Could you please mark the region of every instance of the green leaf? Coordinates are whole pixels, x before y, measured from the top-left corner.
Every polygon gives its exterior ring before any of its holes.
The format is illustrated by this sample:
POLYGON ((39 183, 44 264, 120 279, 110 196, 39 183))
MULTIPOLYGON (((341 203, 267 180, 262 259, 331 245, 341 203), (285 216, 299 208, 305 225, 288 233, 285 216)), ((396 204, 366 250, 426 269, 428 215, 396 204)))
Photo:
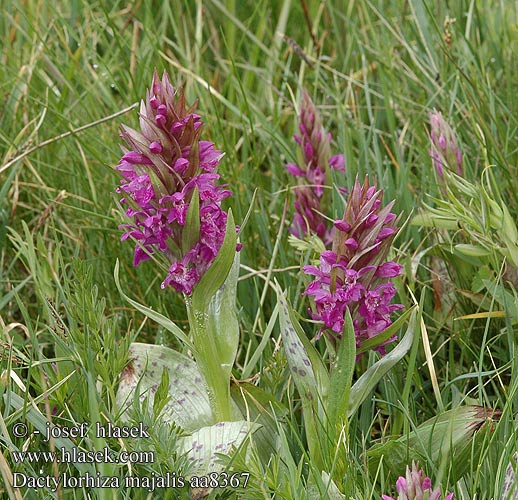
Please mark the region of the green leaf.
POLYGON ((219 472, 225 469, 225 464, 219 459, 218 455, 230 455, 233 449, 237 449, 241 447, 250 434, 259 428, 260 425, 245 421, 236 421, 234 422, 220 422, 214 425, 201 428, 194 432, 189 436, 184 437, 179 440, 179 454, 186 454, 191 464, 190 472, 187 478, 194 476, 205 476, 212 472, 219 472))
POLYGON ((511 458, 511 460, 508 465, 505 472, 504 480, 501 491, 500 500, 511 500, 517 498, 518 492, 518 482, 515 471, 517 467, 518 459, 518 455, 515 453, 511 458))
POLYGON ((254 435, 254 445, 258 450, 265 463, 269 460, 271 456, 278 448, 280 438, 278 432, 278 428, 279 422, 284 420, 288 415, 288 409, 278 400, 272 395, 261 388, 246 382, 238 382, 231 385, 231 393, 233 398, 243 415, 247 415, 248 419, 261 425, 254 435))
POLYGON ((282 342, 293 379, 301 398, 306 433, 310 454, 317 468, 323 468, 323 461, 322 454, 324 413, 323 406, 326 399, 329 385, 329 377, 319 354, 307 339, 282 291, 277 286, 277 296, 280 309, 280 322, 282 342))
POLYGON ((483 257, 491 255, 491 251, 479 245, 465 244, 456 244, 454 247, 455 250, 465 255, 473 257, 483 257))
POLYGON ((223 285, 233 263, 236 250, 237 238, 235 224, 231 210, 229 210, 224 241, 214 261, 195 287, 192 294, 192 301, 193 309, 200 311, 206 310, 208 304, 218 289, 223 285))
MULTIPOLYGON (((196 359, 199 369, 207 384, 214 412, 214 421, 233 420, 234 414, 230 393, 230 377, 239 342, 239 326, 236 313, 236 296, 239 271, 239 255, 234 248, 234 259, 230 272, 227 271, 226 279, 219 289, 215 290, 209 300, 187 300, 188 316, 196 352, 196 359), (196 307, 203 307, 203 309, 196 309, 196 307)), ((198 289, 195 293, 200 294, 202 290, 198 289)))
MULTIPOLYGON (((296 387, 304 400, 316 401, 322 396, 319 392, 319 388, 322 384, 317 383, 317 377, 315 371, 315 365, 318 371, 322 373, 326 372, 326 378, 328 379, 327 372, 321 360, 322 370, 318 369, 319 362, 317 360, 320 356, 313 346, 308 342, 305 334, 295 318, 290 312, 291 308, 282 291, 278 290, 278 303, 280 307, 280 319, 281 335, 286 356, 296 387)), ((327 387, 329 384, 328 380, 325 379, 327 387)))
POLYGON ((383 443, 374 445, 367 451, 368 467, 370 474, 375 477, 381 461, 382 461, 393 476, 397 477, 403 475, 407 465, 414 460, 422 463, 426 463, 426 456, 422 455, 419 451, 413 448, 408 444, 396 439, 391 439, 383 443))
POLYGON ((203 378, 200 373, 194 361, 179 352, 163 346, 140 343, 131 343, 129 357, 129 363, 122 373, 116 399, 119 407, 125 409, 133 402, 137 388, 139 392, 138 397, 141 403, 148 397, 150 404, 154 404, 160 385, 165 384, 164 380, 168 380, 168 397, 163 407, 161 417, 165 422, 174 422, 184 430, 191 431, 212 423, 212 413, 203 378))
POLYGON ((198 188, 196 187, 193 192, 192 196, 186 216, 185 224, 183 229, 181 246, 184 254, 188 252, 200 239, 200 220, 199 199, 198 188))
POLYGON ((411 225, 425 227, 434 227, 444 229, 449 229, 453 230, 458 229, 458 221, 450 217, 446 216, 433 215, 429 213, 425 212, 421 212, 421 213, 413 217, 410 223, 411 225))
POLYGON ((208 333, 213 338, 215 342, 218 360, 223 367, 227 367, 227 374, 229 378, 234 363, 239 341, 239 325, 236 312, 236 304, 237 284, 239 275, 240 259, 239 253, 236 252, 232 266, 223 285, 217 290, 208 305, 208 333))
POLYGON ((2 310, 12 299, 32 278, 32 276, 29 276, 23 280, 0 299, 0 310, 2 310))
POLYGON ((494 298, 497 303, 502 307, 514 322, 518 321, 518 297, 514 295, 507 291, 504 287, 489 279, 483 279, 482 281, 484 285, 490 293, 494 298))
POLYGON ((327 472, 323 471, 321 473, 321 477, 317 477, 312 474, 308 481, 307 493, 309 499, 324 498, 331 500, 345 500, 345 495, 340 492, 340 491, 331 477, 327 472))
POLYGON ((177 339, 184 343, 185 346, 195 354, 196 352, 195 347, 187 336, 173 321, 159 313, 135 301, 126 295, 122 290, 119 278, 119 262, 117 258, 115 266, 114 275, 115 283, 118 290, 121 294, 123 298, 139 311, 163 327, 168 331, 175 335, 177 339))
POLYGON ((259 344, 254 353, 250 358, 247 363, 243 368, 241 378, 244 379, 249 378, 251 374, 255 367, 261 357, 264 350, 270 341, 271 335, 275 325, 277 321, 279 306, 276 304, 271 314, 267 325, 263 335, 259 344))
POLYGON ((474 405, 465 405, 442 413, 425 422, 408 434, 403 436, 372 447, 367 451, 370 472, 377 470, 380 461, 383 457, 388 468, 395 476, 401 475, 407 465, 414 459, 428 460, 439 466, 442 461, 449 462, 453 457, 456 466, 451 469, 454 474, 454 481, 459 480, 469 469, 469 465, 471 460, 478 464, 478 458, 483 448, 480 443, 491 428, 491 418, 497 415, 493 410, 474 405))
POLYGON ((502 234, 506 236, 512 243, 516 244, 518 241, 518 231, 514 220, 505 204, 502 204, 501 208, 503 212, 502 229, 502 234))
POLYGON ((418 310, 417 308, 412 311, 408 328, 404 336, 395 348, 371 366, 366 371, 357 381, 353 386, 350 393, 348 413, 349 417, 354 414, 361 404, 367 397, 381 379, 395 364, 401 360, 411 347, 415 330, 419 321, 418 310))
POLYGON ((356 362, 356 340, 354 327, 351 316, 347 309, 342 336, 339 345, 336 359, 331 368, 331 373, 327 409, 330 427, 330 432, 334 432, 337 428, 340 429, 347 417, 347 411, 352 380, 353 375, 356 362))
POLYGON ((320 354, 308 339, 297 318, 297 314, 292 308, 290 303, 284 299, 286 304, 285 313, 287 310, 289 319, 294 329, 308 356, 315 374, 317 385, 317 389, 320 399, 326 400, 327 398, 329 387, 329 375, 328 370, 320 354))

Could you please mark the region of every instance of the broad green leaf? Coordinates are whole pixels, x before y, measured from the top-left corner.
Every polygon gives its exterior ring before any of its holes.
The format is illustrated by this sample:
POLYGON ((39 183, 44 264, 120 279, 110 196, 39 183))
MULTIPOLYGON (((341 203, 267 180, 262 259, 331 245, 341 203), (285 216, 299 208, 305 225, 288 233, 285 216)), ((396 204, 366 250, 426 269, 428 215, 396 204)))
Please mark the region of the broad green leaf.
POLYGON ((313 474, 310 477, 307 489, 307 494, 309 499, 325 498, 329 500, 345 500, 345 495, 340 492, 340 491, 331 477, 326 471, 322 471, 321 478, 315 478, 313 474), (318 480, 318 484, 314 484, 317 482, 318 480))
POLYGON ((248 419, 261 425, 254 435, 254 439, 255 445, 266 463, 279 446, 278 423, 286 418, 289 410, 270 394, 261 388, 246 382, 233 383, 230 390, 233 398, 243 415, 247 415, 248 419))
POLYGON ((518 246, 516 240, 512 240, 506 233, 500 235, 505 246, 505 247, 500 249, 501 252, 506 258, 514 267, 518 267, 518 246))
POLYGON ((281 335, 286 356, 295 384, 303 400, 308 401, 317 401, 319 397, 318 390, 318 386, 313 365, 301 337, 296 332, 293 319, 290 314, 289 307, 283 293, 278 291, 278 299, 280 306, 280 319, 281 335))
POLYGON ((455 480, 460 479, 463 474, 467 472, 471 458, 477 463, 479 454, 482 449, 481 442, 492 426, 491 419, 499 417, 499 413, 476 405, 465 405, 445 412, 425 422, 407 435, 395 439, 391 439, 382 444, 371 447, 367 452, 368 461, 371 472, 376 470, 382 458, 389 469, 395 476, 401 475, 407 465, 413 460, 426 459, 438 465, 454 457, 456 466, 451 469, 455 475, 455 480))
POLYGON ((369 473, 374 477, 382 459, 385 467, 394 477, 403 476, 407 465, 411 464, 413 460, 422 463, 426 463, 426 456, 422 455, 419 451, 411 447, 409 443, 405 443, 397 439, 391 439, 381 444, 374 444, 367 452, 369 473))
POLYGON ((195 348, 185 333, 172 321, 158 312, 151 309, 135 301, 126 295, 122 290, 119 278, 119 262, 117 258, 114 273, 114 277, 116 286, 123 298, 139 311, 157 323, 176 336, 191 352, 196 353, 195 348))
POLYGON ((413 217, 411 221, 411 225, 425 227, 435 227, 443 229, 449 229, 453 230, 458 229, 458 221, 450 217, 444 216, 433 215, 426 212, 422 212, 417 215, 413 217))
POLYGON ((186 216, 185 224, 183 228, 181 246, 182 244, 182 252, 185 254, 200 240, 200 220, 199 199, 198 188, 196 187, 193 192, 192 196, 186 216))
POLYGON ((343 329, 342 338, 339 342, 336 359, 331 368, 329 392, 327 407, 327 412, 329 420, 330 432, 334 432, 337 428, 340 429, 347 417, 347 410, 349 402, 349 397, 354 370, 356 362, 356 340, 354 326, 349 311, 347 310, 343 329))
MULTIPOLYGON (((325 400, 327 398, 329 387, 329 375, 328 370, 320 354, 308 339, 297 318, 297 313, 292 309, 291 305, 283 295, 278 296, 278 306, 280 303, 280 309, 288 319, 288 321, 296 332, 297 336, 310 360, 317 384, 317 392, 321 400, 325 400)), ((282 330, 282 317, 281 315, 281 332, 282 330)))
POLYGON ((240 256, 236 251, 234 261, 225 281, 213 296, 208 306, 208 333, 215 341, 218 359, 219 363, 227 369, 229 377, 234 363, 239 341, 239 325, 236 312, 236 303, 237 285, 239 274, 240 256))
POLYGON ((176 351, 166 347, 157 345, 140 343, 132 343, 130 348, 128 365, 122 373, 116 399, 120 409, 125 409, 132 404, 137 387, 139 391, 138 398, 142 403, 147 396, 150 405, 154 405, 154 399, 158 389, 163 380, 163 371, 167 370, 169 383, 168 391, 169 399, 163 406, 162 415, 163 420, 174 422, 186 431, 190 431, 212 424, 212 413, 203 378, 194 362, 186 356, 176 351))
POLYGON ((504 482, 502 486, 500 500, 515 500, 518 496, 518 482, 515 471, 517 467, 518 461, 518 455, 514 454, 511 459, 506 469, 505 473, 504 482))
MULTIPOLYGON (((518 241, 518 231, 514 220, 505 204, 502 204, 501 208, 502 208, 503 213, 502 228, 502 232, 512 243, 516 244, 518 241)), ((518 265, 516 262, 515 265, 518 265)))
POLYGON ((293 379, 301 398, 304 422, 310 455, 314 461, 317 468, 323 467, 322 446, 322 435, 324 420, 323 404, 326 399, 329 385, 328 375, 323 365, 319 354, 309 342, 293 314, 291 314, 290 307, 282 291, 278 286, 277 291, 278 303, 280 307, 280 324, 283 347, 293 379), (319 380, 317 382, 317 372, 319 380), (322 388, 323 392, 318 391, 322 388))
POLYGON ((189 478, 194 475, 198 476, 207 475, 212 472, 219 472, 225 469, 225 465, 217 455, 230 455, 232 451, 241 447, 249 435, 258 429, 260 425, 245 421, 236 421, 234 422, 220 422, 214 425, 200 428, 194 432, 189 436, 184 437, 179 440, 179 453, 186 454, 191 466, 189 478))
POLYGON ((364 400, 365 400, 381 379, 395 364, 401 360, 411 347, 415 330, 419 320, 417 308, 412 311, 407 331, 396 347, 370 367, 367 370, 357 381, 353 386, 350 394, 348 415, 352 416, 364 400))
POLYGON ((465 255, 473 257, 485 257, 490 255, 491 251, 479 245, 465 244, 458 244, 454 246, 455 250, 465 255))
POLYGON ((232 266, 236 252, 237 237, 235 224, 231 210, 229 210, 224 241, 217 255, 209 268, 194 288, 191 299, 192 299, 193 310, 202 311, 206 310, 207 306, 211 299, 217 291, 223 284, 232 266))
MULTIPOLYGON (((203 300, 187 299, 188 316, 196 352, 196 360, 200 371, 207 383, 214 414, 214 421, 231 420, 235 417, 230 396, 230 378, 239 342, 239 326, 236 313, 236 299, 237 283, 239 272, 239 255, 234 249, 234 260, 223 284, 216 290, 208 301, 203 300), (195 309, 203 306, 203 309, 195 309)), ((196 289, 195 294, 201 293, 201 289, 196 289)))

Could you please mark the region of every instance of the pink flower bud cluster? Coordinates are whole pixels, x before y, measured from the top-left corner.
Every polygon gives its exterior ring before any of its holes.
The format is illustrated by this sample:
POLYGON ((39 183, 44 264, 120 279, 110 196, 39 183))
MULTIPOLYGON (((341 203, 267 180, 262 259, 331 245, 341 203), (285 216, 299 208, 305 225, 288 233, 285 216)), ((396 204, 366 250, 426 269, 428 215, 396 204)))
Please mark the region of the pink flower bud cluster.
POLYGON ((295 214, 290 233, 302 239, 306 235, 312 233, 318 235, 326 243, 332 242, 332 228, 328 229, 326 225, 326 221, 322 214, 321 200, 324 192, 324 187, 330 184, 328 180, 328 169, 345 172, 345 160, 342 154, 330 156, 332 135, 324 130, 319 113, 308 94, 304 91, 302 99, 299 125, 300 135, 295 135, 294 139, 300 147, 301 154, 299 163, 286 163, 286 168, 291 175, 302 178, 304 185, 295 188, 295 214))
POLYGON ((431 143, 431 147, 429 154, 440 176, 443 177, 443 168, 445 167, 451 170, 455 168, 458 175, 463 175, 462 162, 462 153, 458 145, 456 137, 454 132, 450 125, 443 118, 442 113, 434 110, 430 115, 430 123, 431 129, 430 133, 431 143))
MULTIPOLYGON (((355 330, 357 346, 385 330, 391 323, 391 313, 404 307, 399 304, 390 304, 397 291, 390 279, 401 274, 402 266, 394 261, 385 261, 393 240, 397 232, 397 219, 395 214, 391 212, 393 202, 382 208, 383 192, 370 184, 367 176, 362 186, 357 178, 350 194, 343 219, 334 222, 335 229, 332 250, 321 253, 319 266, 308 265, 303 268, 306 273, 315 277, 303 293, 313 298, 315 308, 309 312, 313 319, 324 322, 319 334, 325 331, 333 338, 340 339, 342 335, 346 310, 350 312, 355 330)), ((384 354, 384 344, 396 340, 394 336, 380 345, 377 349, 384 354)))
MULTIPOLYGON (((396 499, 386 495, 382 495, 382 500, 441 500, 441 496, 440 487, 432 491, 431 481, 429 477, 424 476, 423 471, 419 469, 415 462, 413 462, 411 471, 407 465, 406 473, 406 477, 400 476, 396 483, 396 488, 399 496, 396 499)), ((444 500, 451 500, 453 497, 453 493, 449 493, 444 498, 444 500)))
POLYGON ((197 104, 187 108, 183 90, 175 91, 165 71, 161 81, 155 69, 151 89, 147 91, 145 101, 141 102, 139 118, 140 132, 123 125, 121 135, 129 149, 123 148, 124 153, 117 168, 122 176, 121 185, 116 191, 125 195, 121 202, 128 205, 126 213, 134 222, 120 226, 126 231, 122 239, 133 238, 137 242, 134 255, 134 266, 138 265, 158 252, 166 257, 169 267, 168 273, 162 284, 162 289, 169 285, 180 292, 189 294, 213 261, 223 243, 226 226, 227 214, 221 209, 221 201, 232 194, 224 185, 216 185, 220 175, 214 172, 223 154, 210 142, 200 140, 202 126, 201 117, 194 113, 197 104), (199 235, 196 229, 186 226, 188 209, 196 192, 199 199, 199 235), (186 231, 195 232, 194 239, 185 237, 186 231), (186 241, 195 243, 186 248, 186 241))

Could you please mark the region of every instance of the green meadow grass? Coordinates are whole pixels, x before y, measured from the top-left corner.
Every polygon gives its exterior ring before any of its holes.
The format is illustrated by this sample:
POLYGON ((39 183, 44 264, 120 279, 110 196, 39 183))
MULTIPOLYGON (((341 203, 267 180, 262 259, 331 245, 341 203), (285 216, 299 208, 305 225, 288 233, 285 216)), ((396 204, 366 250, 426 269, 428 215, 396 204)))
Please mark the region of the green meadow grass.
MULTIPOLYGON (((155 68, 168 71, 175 86, 183 85, 189 101, 198 100, 206 134, 225 154, 218 171, 235 195, 226 202, 239 225, 251 213, 241 233, 241 278, 237 292, 241 340, 234 372, 236 379, 251 377, 281 401, 285 411, 277 422, 282 445, 266 462, 254 456, 244 466, 251 472, 249 487, 241 493, 213 492, 209 498, 333 498, 330 492, 312 493, 305 483, 313 466, 306 450, 300 405, 282 350, 276 349, 280 327, 275 326, 263 352, 254 357, 278 301, 269 284, 276 278, 303 317, 309 304, 301 294, 305 283, 299 269, 302 259, 287 242, 293 207, 292 181, 283 164, 295 160, 297 116, 302 88, 308 89, 334 139, 333 152, 346 155, 346 174, 334 173, 335 185, 350 187, 356 176, 372 175, 407 222, 399 233, 393 253, 406 268, 398 282, 399 302, 411 307, 411 293, 419 300, 427 335, 417 335, 413 349, 382 381, 349 422, 348 469, 340 484, 346 499, 376 499, 395 490, 385 462, 372 474, 363 453, 382 438, 406 432, 444 410, 468 403, 503 411, 484 438, 474 442, 467 472, 456 481, 457 456, 446 462, 420 461, 429 476, 458 499, 499 499, 505 471, 517 448, 517 294, 510 284, 504 307, 493 295, 469 292, 478 260, 470 266, 449 251, 456 234, 410 224, 423 202, 433 205, 432 197, 441 196, 429 155, 428 116, 433 107, 441 110, 455 130, 464 155, 465 177, 476 183, 489 169, 496 198, 506 204, 514 221, 518 215, 518 65, 518 10, 513 1, 330 1, 325 2, 208 0, 140 1, 63 1, 13 0, 0 4, 0 332, 0 497, 21 498, 4 484, 9 471, 34 475, 41 469, 53 475, 53 465, 13 462, 13 449, 48 449, 41 437, 15 438, 11 426, 24 418, 37 428, 35 413, 64 425, 119 420, 115 396, 131 340, 181 347, 172 335, 126 303, 115 285, 114 268, 118 258, 122 291, 187 328, 187 318, 181 295, 159 289, 165 271, 151 261, 133 268, 133 245, 120 239, 124 215, 114 191, 120 180, 113 170, 120 157, 119 124, 137 127, 135 104, 144 96, 155 68), (436 295, 440 275, 453 292, 436 295), (480 318, 458 319, 479 312, 480 318)), ((91 470, 107 475, 149 474, 189 470, 185 458, 176 451, 181 431, 144 412, 131 417, 155 427, 154 439, 123 444, 139 450, 155 449, 154 464, 133 464, 131 470, 101 463, 91 470)), ((143 490, 77 489, 59 493, 21 489, 23 498, 156 498, 143 490)), ((121 449, 121 441, 87 437, 80 445, 86 450, 121 449)), ((373 353, 357 363, 356 378, 377 358, 373 353)), ((343 204, 338 192, 333 192, 333 216, 340 217, 343 204)), ((187 491, 173 491, 162 498, 189 498, 187 491)), ((503 284, 505 264, 502 259, 494 265, 503 284)), ((317 328, 304 323, 310 338, 317 328)))

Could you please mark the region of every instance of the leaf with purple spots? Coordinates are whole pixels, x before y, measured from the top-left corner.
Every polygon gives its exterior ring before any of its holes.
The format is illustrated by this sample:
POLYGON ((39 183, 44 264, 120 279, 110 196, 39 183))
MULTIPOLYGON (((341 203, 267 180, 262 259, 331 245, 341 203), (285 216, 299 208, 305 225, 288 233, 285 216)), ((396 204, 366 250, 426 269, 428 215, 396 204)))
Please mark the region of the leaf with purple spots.
POLYGON ((278 299, 281 335, 284 349, 294 381, 301 398, 306 433, 310 454, 317 467, 323 467, 322 447, 325 417, 325 407, 329 385, 329 375, 319 354, 307 339, 290 306, 283 292, 278 287, 277 292, 278 299))
POLYGON ((212 413, 203 379, 194 361, 182 354, 164 346, 140 343, 132 343, 130 347, 129 362, 121 375, 121 379, 117 395, 117 403, 122 408, 126 408, 132 404, 137 387, 139 391, 139 398, 142 403, 147 396, 151 405, 154 405, 154 399, 158 388, 163 381, 164 369, 168 374, 168 400, 163 407, 162 418, 166 421, 173 422, 188 432, 212 424, 212 413))
POLYGON ((181 438, 179 443, 180 453, 186 454, 191 465, 189 477, 193 475, 199 476, 208 474, 212 472, 219 472, 224 470, 225 466, 217 455, 230 455, 233 449, 237 449, 241 447, 247 438, 261 426, 257 424, 244 421, 235 421, 233 422, 220 422, 209 427, 204 427, 197 430, 192 435, 181 438))
POLYGON ((281 335, 285 352, 291 372, 298 390, 306 398, 314 400, 322 399, 327 393, 329 382, 329 376, 319 354, 308 340, 294 315, 290 305, 283 293, 279 289, 278 294, 280 317, 281 335))

